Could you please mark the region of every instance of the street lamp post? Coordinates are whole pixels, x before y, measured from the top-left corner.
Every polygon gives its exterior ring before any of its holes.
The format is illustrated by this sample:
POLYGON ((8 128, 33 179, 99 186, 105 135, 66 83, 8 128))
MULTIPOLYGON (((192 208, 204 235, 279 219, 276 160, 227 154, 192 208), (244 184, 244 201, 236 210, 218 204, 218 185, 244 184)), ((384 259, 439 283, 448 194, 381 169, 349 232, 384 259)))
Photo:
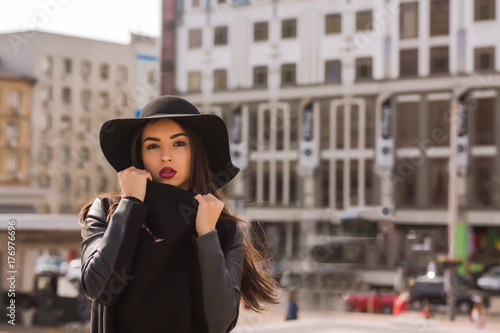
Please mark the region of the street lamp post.
POLYGON ((450 147, 449 170, 448 201, 448 256, 441 261, 445 270, 444 275, 444 283, 447 296, 447 316, 450 320, 454 320, 456 315, 456 302, 457 304, 456 293, 457 267, 461 264, 462 260, 456 257, 456 225, 458 218, 458 204, 457 181, 458 172, 457 163, 458 124, 459 120, 458 109, 458 93, 455 89, 452 99, 450 110, 450 147))

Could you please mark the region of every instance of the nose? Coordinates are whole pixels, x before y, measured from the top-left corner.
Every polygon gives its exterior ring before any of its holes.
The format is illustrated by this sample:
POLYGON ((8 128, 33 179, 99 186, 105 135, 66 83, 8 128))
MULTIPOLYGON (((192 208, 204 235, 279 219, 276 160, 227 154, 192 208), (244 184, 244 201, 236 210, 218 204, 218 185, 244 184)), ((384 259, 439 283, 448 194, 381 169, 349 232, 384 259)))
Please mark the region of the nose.
POLYGON ((168 149, 165 149, 163 152, 162 156, 161 157, 161 161, 164 162, 168 162, 166 161, 170 162, 172 161, 172 157, 168 149))

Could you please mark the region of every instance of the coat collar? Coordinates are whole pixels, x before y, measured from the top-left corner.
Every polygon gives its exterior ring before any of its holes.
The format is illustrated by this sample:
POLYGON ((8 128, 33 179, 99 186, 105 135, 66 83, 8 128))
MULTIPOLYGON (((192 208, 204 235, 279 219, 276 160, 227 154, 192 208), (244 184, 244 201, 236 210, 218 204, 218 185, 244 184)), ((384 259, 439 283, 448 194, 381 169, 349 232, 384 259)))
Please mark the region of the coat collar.
POLYGON ((148 181, 146 189, 146 195, 143 203, 149 208, 146 220, 146 224, 151 233, 156 237, 162 239, 167 239, 170 241, 174 241, 184 236, 189 233, 195 235, 195 222, 198 208, 198 204, 193 194, 188 191, 172 185, 148 181))

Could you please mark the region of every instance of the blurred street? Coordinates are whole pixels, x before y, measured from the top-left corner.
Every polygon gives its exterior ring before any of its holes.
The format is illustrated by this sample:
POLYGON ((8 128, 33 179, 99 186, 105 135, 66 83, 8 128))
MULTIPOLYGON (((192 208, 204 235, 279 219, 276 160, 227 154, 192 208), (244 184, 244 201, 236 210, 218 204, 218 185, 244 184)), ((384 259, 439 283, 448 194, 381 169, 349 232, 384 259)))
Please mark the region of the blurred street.
MULTIPOLYGON (((477 331, 466 315, 459 315, 455 321, 451 322, 446 319, 444 314, 430 320, 424 320, 418 312, 409 312, 396 317, 382 314, 350 313, 338 311, 321 311, 305 310, 299 312, 299 320, 284 322, 286 310, 282 304, 271 308, 263 314, 257 314, 241 308, 239 323, 233 333, 273 333, 277 332, 296 333, 312 332, 323 333, 342 333, 346 332, 353 333, 365 333, 392 332, 396 333, 415 332, 443 333, 448 332, 458 333, 473 332, 477 331)), ((60 328, 45 328, 37 327, 29 328, 22 326, 12 326, 2 322, 0 326, 0 333, 22 332, 27 333, 79 333, 88 332, 88 329, 82 329, 80 325, 74 324, 68 324, 60 328)), ((482 332, 500 332, 500 316, 488 316, 486 327, 482 332)))

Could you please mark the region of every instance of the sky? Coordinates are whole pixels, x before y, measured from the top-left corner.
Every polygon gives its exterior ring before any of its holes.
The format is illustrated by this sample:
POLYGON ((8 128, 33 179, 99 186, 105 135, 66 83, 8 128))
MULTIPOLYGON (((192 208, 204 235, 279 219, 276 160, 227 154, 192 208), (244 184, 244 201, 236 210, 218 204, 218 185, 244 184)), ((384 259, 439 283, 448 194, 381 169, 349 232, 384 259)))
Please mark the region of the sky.
POLYGON ((17 0, 13 1, 4 0, 0 2, 0 33, 35 30, 113 42, 126 44, 130 43, 130 32, 141 34, 154 37, 159 37, 161 32, 161 0, 17 0))

